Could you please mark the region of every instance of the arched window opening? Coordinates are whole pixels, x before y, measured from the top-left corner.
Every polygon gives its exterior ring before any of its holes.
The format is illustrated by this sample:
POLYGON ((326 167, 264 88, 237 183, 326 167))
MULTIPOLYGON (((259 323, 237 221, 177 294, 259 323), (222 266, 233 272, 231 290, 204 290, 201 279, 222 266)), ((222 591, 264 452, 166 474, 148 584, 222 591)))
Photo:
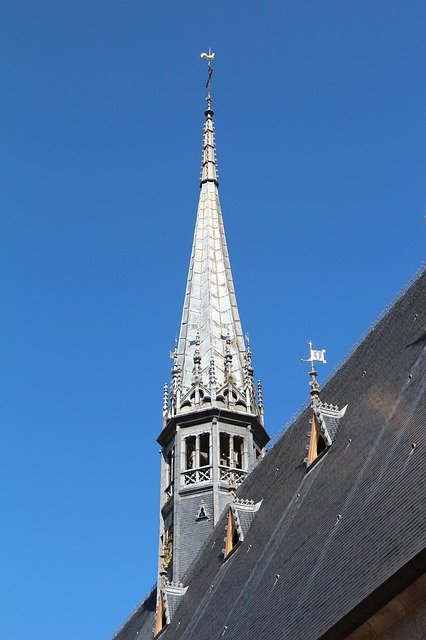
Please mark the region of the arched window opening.
POLYGON ((238 469, 242 469, 243 467, 244 442, 243 438, 238 436, 233 436, 233 466, 238 469))
POLYGON ((185 446, 186 444, 185 453, 185 466, 186 470, 195 468, 196 464, 196 436, 190 436, 185 439, 185 446))
POLYGON ((200 467, 209 466, 210 464, 210 433, 204 433, 199 436, 199 453, 200 457, 199 464, 200 467))
POLYGON ((225 433, 220 433, 220 465, 230 467, 230 436, 225 433))
POLYGON ((236 436, 231 437, 229 434, 221 432, 219 436, 220 455, 219 457, 221 466, 236 469, 245 469, 244 446, 244 437, 236 436))

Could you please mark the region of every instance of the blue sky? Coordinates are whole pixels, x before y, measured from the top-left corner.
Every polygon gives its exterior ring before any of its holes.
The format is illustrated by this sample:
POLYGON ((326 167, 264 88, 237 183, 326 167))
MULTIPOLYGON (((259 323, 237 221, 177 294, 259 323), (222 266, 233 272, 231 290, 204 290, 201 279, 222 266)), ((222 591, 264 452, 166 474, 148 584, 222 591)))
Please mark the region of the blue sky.
POLYGON ((2 146, 1 159, 2 253, 2 512, 6 523, 1 532, 3 610, 0 625, 1 640, 97 640, 108 639, 156 579, 159 458, 156 441, 161 425, 162 385, 171 376, 169 355, 179 324, 197 203, 204 99, 205 66, 199 56, 210 44, 216 52, 213 90, 222 204, 243 329, 251 335, 256 376, 263 380, 268 431, 275 437, 309 395, 305 358, 308 339, 327 349, 328 363, 319 373, 325 378, 422 264, 424 239, 425 192, 426 4, 419 1, 237 2, 44 1, 3 1, 1 12, 2 146))

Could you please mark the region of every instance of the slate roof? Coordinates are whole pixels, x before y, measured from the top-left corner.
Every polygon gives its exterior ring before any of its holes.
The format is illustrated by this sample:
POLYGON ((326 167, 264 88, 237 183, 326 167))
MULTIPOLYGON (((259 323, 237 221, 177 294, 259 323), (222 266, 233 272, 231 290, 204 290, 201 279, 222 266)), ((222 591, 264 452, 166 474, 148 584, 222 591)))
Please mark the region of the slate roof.
MULTIPOLYGON (((225 563, 221 553, 225 536, 226 512, 193 564, 187 579, 188 591, 182 599, 171 623, 161 634, 162 640, 236 640, 269 639, 310 640, 342 638, 358 624, 360 609, 366 616, 404 587, 404 580, 414 580, 420 570, 419 559, 426 542, 425 494, 423 477, 425 465, 425 398, 424 353, 426 342, 426 272, 423 272, 363 341, 321 392, 321 400, 348 407, 340 423, 335 441, 322 458, 307 472, 304 460, 312 410, 306 408, 239 488, 238 497, 263 502, 241 544, 225 563)), ((117 640, 150 638, 143 627, 137 635, 119 633, 117 640)))
POLYGON ((116 634, 112 638, 119 640, 133 640, 137 638, 139 640, 152 640, 153 636, 153 631, 155 623, 156 595, 156 587, 155 585, 149 594, 129 617, 124 623, 116 634))

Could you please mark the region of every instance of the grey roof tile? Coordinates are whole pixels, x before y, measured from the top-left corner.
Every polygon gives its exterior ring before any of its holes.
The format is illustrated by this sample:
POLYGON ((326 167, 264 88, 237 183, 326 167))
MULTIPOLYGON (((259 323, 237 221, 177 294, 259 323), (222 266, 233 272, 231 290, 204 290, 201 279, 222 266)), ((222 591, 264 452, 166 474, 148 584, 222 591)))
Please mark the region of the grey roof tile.
POLYGON ((333 445, 308 474, 303 463, 310 409, 303 412, 243 484, 238 493, 239 497, 263 501, 241 545, 224 564, 220 554, 224 523, 222 518, 188 575, 188 589, 170 626, 164 632, 164 639, 197 640, 220 638, 226 624, 226 640, 301 638, 307 640, 319 638, 340 621, 349 628, 350 619, 345 617, 360 603, 368 609, 368 595, 374 592, 369 609, 376 610, 380 600, 375 591, 424 548, 426 537, 425 496, 422 483, 425 448, 424 374, 423 349, 425 342, 425 274, 421 275, 372 331, 322 391, 322 398, 348 408, 333 445), (413 451, 411 442, 418 443, 413 451))
MULTIPOLYGON (((423 478, 426 444, 424 353, 426 316, 425 271, 374 328, 321 392, 322 398, 348 408, 332 445, 318 463, 308 473, 303 462, 310 414, 309 408, 301 414, 239 488, 237 497, 262 502, 241 544, 224 564, 222 551, 226 513, 222 517, 189 571, 187 592, 181 600, 171 623, 162 633, 163 640, 241 640, 264 639, 341 640, 347 631, 389 599, 423 566, 419 555, 426 545, 425 496, 423 478)), ((115 640, 134 640, 146 637, 136 632, 140 620, 143 635, 147 625, 143 605, 125 635, 118 635, 115 640)))

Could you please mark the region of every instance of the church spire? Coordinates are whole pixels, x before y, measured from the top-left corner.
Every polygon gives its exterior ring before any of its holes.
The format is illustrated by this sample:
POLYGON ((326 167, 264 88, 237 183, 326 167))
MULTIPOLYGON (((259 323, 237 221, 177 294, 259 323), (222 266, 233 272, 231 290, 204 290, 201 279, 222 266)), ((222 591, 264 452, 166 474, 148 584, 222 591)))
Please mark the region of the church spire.
POLYGON ((214 369, 218 387, 222 387, 231 379, 235 389, 245 395, 245 370, 246 352, 231 270, 223 223, 219 196, 211 90, 212 62, 214 55, 209 49, 209 53, 201 54, 208 61, 207 92, 207 106, 203 131, 203 150, 200 185, 200 193, 194 238, 189 270, 179 338, 177 362, 182 372, 182 399, 192 386, 194 379, 194 355, 197 350, 197 371, 199 383, 209 389, 209 371, 214 369))
POLYGON ((222 511, 233 498, 235 489, 262 457, 264 448, 269 439, 264 427, 263 405, 261 389, 256 393, 250 346, 246 350, 234 288, 220 204, 216 163, 211 86, 213 52, 202 54, 208 64, 206 108, 203 135, 203 154, 198 207, 179 337, 171 354, 173 361, 171 386, 163 390, 163 428, 157 440, 161 446, 160 533, 159 547, 157 616, 161 623, 164 610, 168 611, 169 596, 176 600, 176 589, 171 591, 170 582, 184 580, 189 566, 217 522, 222 511))

